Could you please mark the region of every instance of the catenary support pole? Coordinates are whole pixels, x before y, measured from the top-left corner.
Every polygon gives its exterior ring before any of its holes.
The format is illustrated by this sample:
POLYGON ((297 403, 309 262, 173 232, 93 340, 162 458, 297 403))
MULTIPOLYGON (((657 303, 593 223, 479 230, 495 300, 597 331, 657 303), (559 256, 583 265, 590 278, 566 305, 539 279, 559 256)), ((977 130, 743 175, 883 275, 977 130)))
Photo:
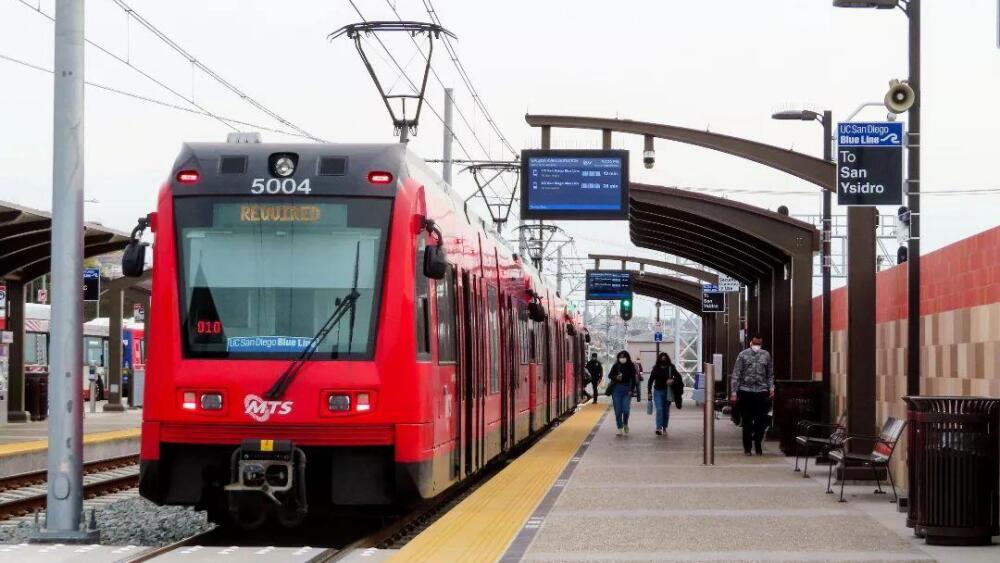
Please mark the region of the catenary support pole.
MULTIPOLYGON (((821 392, 823 399, 821 403, 821 420, 830 421, 831 383, 831 358, 832 350, 831 313, 832 223, 831 219, 832 209, 832 190, 824 189, 822 195, 821 271, 822 283, 822 361, 821 392)), ((828 110, 823 113, 822 121, 823 129, 823 159, 832 162, 833 158, 832 147, 833 136, 832 129, 832 112, 828 110)), ((830 178, 832 188, 835 189, 836 179, 835 175, 830 178)))
POLYGON ((52 292, 49 392, 49 410, 48 487, 45 526, 35 537, 40 541, 69 542, 92 542, 96 535, 80 531, 82 504, 82 413, 81 409, 82 369, 82 298, 84 163, 84 0, 56 0, 54 46, 53 187, 51 240, 52 292))
POLYGON ((453 115, 454 91, 450 87, 443 90, 445 94, 444 105, 444 117, 442 175, 443 180, 450 186, 452 184, 453 148, 454 133, 453 132, 453 115))
POLYGON ((907 394, 913 397, 920 394, 921 357, 920 346, 920 302, 921 298, 920 285, 920 224, 921 216, 920 193, 920 119, 922 96, 920 85, 921 29, 920 24, 921 0, 910 0, 907 6, 907 13, 909 20, 909 82, 915 93, 915 100, 908 112, 908 134, 907 138, 908 162, 907 197, 910 214, 910 226, 907 257, 908 266, 907 373, 907 394))

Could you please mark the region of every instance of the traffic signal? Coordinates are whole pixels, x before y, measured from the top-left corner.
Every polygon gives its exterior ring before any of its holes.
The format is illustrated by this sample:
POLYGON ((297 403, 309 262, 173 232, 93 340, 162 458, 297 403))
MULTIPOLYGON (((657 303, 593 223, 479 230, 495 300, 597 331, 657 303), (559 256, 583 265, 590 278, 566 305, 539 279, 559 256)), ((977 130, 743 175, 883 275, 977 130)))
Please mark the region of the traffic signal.
POLYGON ((629 321, 632 317, 632 298, 627 298, 620 300, 620 315, 621 319, 625 321, 629 321))

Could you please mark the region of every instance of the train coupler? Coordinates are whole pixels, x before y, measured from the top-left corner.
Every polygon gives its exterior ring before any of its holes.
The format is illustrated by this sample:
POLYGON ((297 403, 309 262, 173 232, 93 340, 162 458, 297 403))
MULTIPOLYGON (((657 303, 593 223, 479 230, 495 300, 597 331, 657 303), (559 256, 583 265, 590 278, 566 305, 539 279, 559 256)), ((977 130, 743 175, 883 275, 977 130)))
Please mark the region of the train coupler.
POLYGON ((306 468, 306 457, 303 451, 287 440, 245 439, 231 456, 231 483, 225 487, 228 507, 235 521, 245 528, 255 528, 261 526, 271 511, 276 511, 278 519, 283 525, 292 526, 299 524, 306 517, 307 509, 305 472, 306 468))

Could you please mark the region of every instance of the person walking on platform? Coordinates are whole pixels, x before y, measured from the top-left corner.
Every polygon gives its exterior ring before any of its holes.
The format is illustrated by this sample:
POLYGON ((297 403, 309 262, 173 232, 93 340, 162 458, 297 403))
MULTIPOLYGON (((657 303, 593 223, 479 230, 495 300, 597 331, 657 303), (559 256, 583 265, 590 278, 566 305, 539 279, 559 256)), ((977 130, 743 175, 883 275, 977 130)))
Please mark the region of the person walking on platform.
MULTIPOLYGON (((598 354, 594 352, 585 367, 586 370, 589 376, 589 382, 591 386, 593 394, 593 401, 596 405, 598 401, 598 388, 603 376, 603 367, 598 358, 598 354)), ((586 391, 586 382, 584 385, 584 394, 588 395, 586 391)))
POLYGON ((730 401, 736 404, 742 420, 743 436, 743 447, 747 456, 751 455, 751 442, 757 455, 762 455, 762 442, 767 425, 767 416, 770 409, 770 401, 774 395, 774 379, 773 362, 770 354, 762 348, 762 338, 756 334, 751 340, 751 346, 740 353, 736 359, 730 381, 730 401))
POLYGON ((669 423, 670 403, 676 401, 679 405, 683 392, 683 380, 666 352, 661 352, 658 357, 656 363, 650 372, 647 388, 648 400, 654 402, 656 413, 656 435, 666 434, 669 423))
POLYGON ((609 383, 616 422, 618 435, 628 434, 629 426, 628 426, 631 402, 632 392, 637 380, 637 374, 635 365, 632 361, 628 351, 623 350, 617 354, 616 362, 608 373, 609 383))

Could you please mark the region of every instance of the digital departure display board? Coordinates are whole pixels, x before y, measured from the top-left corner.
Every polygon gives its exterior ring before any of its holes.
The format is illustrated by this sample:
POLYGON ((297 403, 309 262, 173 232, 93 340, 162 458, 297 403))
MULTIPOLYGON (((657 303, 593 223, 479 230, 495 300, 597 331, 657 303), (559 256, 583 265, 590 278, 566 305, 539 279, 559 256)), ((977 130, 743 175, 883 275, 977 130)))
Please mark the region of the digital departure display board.
POLYGON ((619 300, 632 298, 633 294, 631 272, 623 270, 586 270, 586 300, 619 300))
POLYGON ((622 220, 628 218, 629 152, 624 150, 522 150, 521 163, 521 219, 602 220, 622 220))

